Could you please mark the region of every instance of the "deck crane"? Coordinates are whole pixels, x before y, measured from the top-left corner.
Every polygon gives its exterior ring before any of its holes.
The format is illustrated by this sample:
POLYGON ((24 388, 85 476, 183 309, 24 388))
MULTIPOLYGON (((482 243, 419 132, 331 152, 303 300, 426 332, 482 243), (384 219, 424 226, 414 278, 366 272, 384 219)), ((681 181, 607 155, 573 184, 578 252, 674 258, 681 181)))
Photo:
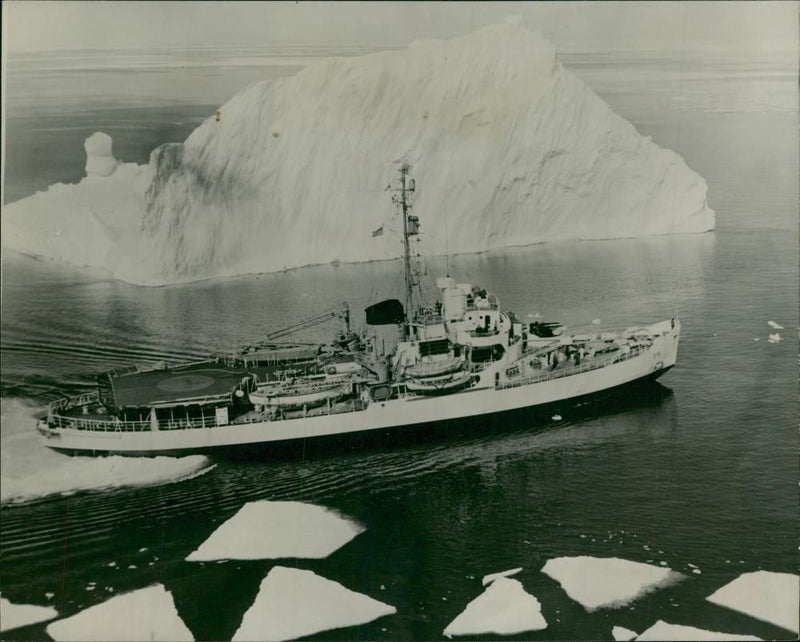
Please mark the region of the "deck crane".
POLYGON ((299 358, 308 359, 307 350, 305 356, 297 357, 275 356, 279 353, 302 347, 319 349, 320 345, 316 344, 295 342, 288 344, 278 342, 274 340, 311 328, 315 326, 338 318, 343 320, 345 329, 336 335, 335 343, 338 347, 351 349, 358 341, 358 335, 351 330, 350 319, 350 310, 347 303, 342 303, 329 309, 293 324, 266 334, 263 340, 253 344, 242 345, 234 354, 228 356, 235 361, 244 359, 246 361, 253 359, 270 361, 285 358, 295 359, 299 358), (258 354, 265 350, 264 354, 258 354), (271 358, 270 353, 274 353, 271 358))
POLYGON ((315 326, 337 318, 343 319, 345 326, 344 336, 348 336, 351 334, 349 306, 345 301, 328 310, 307 318, 299 322, 272 332, 267 334, 265 338, 268 342, 315 326))

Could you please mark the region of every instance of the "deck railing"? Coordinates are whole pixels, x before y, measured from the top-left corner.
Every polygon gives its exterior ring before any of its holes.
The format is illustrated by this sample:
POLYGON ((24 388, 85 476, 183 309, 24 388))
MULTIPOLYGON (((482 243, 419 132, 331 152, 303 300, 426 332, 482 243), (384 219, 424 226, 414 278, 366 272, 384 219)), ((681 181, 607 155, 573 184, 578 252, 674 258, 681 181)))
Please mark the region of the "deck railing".
MULTIPOLYGON (((341 402, 330 407, 326 406, 308 409, 272 413, 252 411, 234 418, 223 425, 218 422, 215 414, 205 414, 200 417, 166 420, 158 420, 158 431, 201 429, 265 422, 279 422, 287 419, 344 413, 364 410, 367 406, 360 398, 353 398, 345 403, 341 402)), ((150 420, 140 421, 132 421, 116 419, 93 419, 60 415, 52 413, 46 422, 50 428, 97 432, 144 432, 153 431, 153 426, 150 420)), ((74 397, 66 401, 73 402, 79 398, 74 397)))
POLYGON ((558 379, 602 368, 625 361, 640 355, 649 348, 644 346, 642 347, 633 348, 627 353, 616 355, 612 358, 607 358, 597 361, 587 361, 579 365, 543 371, 537 374, 519 378, 511 381, 495 385, 496 389, 504 389, 518 387, 540 382, 558 379))

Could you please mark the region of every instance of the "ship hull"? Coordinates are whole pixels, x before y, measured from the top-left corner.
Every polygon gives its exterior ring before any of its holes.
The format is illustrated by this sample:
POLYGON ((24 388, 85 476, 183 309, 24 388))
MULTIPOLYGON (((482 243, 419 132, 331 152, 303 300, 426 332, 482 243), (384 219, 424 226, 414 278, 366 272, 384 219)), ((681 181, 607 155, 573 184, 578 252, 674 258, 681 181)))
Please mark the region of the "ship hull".
POLYGON ((372 430, 241 444, 154 451, 125 451, 62 447, 44 442, 50 449, 71 456, 106 456, 115 455, 137 457, 204 455, 233 460, 293 459, 301 455, 304 459, 352 451, 359 452, 424 443, 473 438, 480 435, 511 433, 526 425, 533 430, 555 424, 553 418, 556 414, 563 415, 562 421, 581 420, 647 405, 659 404, 672 391, 655 381, 672 368, 667 367, 643 378, 594 393, 538 405, 476 416, 437 420, 429 423, 402 425, 372 430))
POLYGON ((677 357, 679 326, 655 339, 655 344, 641 355, 597 369, 529 384, 498 389, 491 385, 480 385, 452 395, 440 396, 412 396, 372 403, 363 410, 336 414, 204 428, 133 432, 102 432, 48 427, 44 421, 39 425, 40 441, 52 449, 81 454, 115 454, 136 456, 179 455, 200 452, 228 451, 238 449, 281 447, 290 442, 301 444, 314 440, 413 431, 424 432, 435 426, 457 425, 461 422, 478 422, 517 411, 580 403, 584 399, 610 394, 623 388, 657 378, 673 366, 677 357))

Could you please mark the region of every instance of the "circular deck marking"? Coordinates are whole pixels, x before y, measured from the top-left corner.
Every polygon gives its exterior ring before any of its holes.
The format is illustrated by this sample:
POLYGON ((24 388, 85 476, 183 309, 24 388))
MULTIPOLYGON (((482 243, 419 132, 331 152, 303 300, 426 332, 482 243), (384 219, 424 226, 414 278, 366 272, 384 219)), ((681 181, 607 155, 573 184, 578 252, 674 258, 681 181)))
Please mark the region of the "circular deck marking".
POLYGON ((211 386, 215 380, 211 377, 200 375, 176 375, 157 384, 157 387, 161 390, 169 392, 186 392, 202 390, 211 386))

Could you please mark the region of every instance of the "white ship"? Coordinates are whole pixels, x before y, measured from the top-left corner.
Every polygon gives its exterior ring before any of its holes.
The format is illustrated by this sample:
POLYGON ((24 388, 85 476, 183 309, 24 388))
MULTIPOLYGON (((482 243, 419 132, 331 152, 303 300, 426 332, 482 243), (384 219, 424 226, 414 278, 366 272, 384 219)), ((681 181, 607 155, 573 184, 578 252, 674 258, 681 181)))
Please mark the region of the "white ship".
POLYGON ((416 188, 405 164, 393 188, 403 224, 405 303, 392 299, 366 308, 366 326, 397 324, 399 339, 390 353, 382 355, 376 333, 351 331, 349 309, 346 305, 267 336, 269 340, 338 317, 346 326, 331 345, 261 345, 207 361, 106 373, 94 392, 53 402, 37 425, 41 443, 57 450, 82 454, 169 455, 231 449, 271 448, 288 442, 392 431, 423 431, 440 423, 482 420, 498 414, 540 407, 567 405, 661 376, 676 364, 681 323, 675 318, 622 330, 572 334, 557 323, 524 323, 502 308, 496 297, 474 284, 458 283, 448 276, 437 279, 438 299, 431 305, 415 304, 417 280, 412 272, 410 239, 419 234, 419 218, 410 214, 410 198, 416 188))

